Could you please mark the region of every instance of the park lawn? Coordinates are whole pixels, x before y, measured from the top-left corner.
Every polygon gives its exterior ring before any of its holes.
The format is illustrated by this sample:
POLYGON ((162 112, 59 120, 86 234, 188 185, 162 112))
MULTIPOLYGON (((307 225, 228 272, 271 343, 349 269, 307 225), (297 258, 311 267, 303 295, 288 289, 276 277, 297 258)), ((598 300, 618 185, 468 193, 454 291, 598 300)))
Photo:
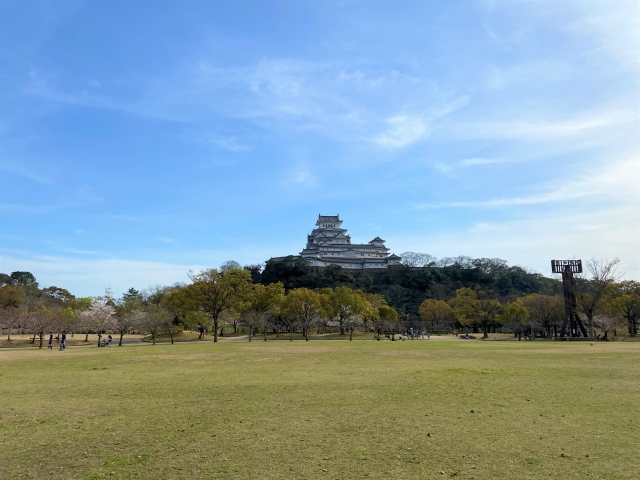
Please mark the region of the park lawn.
POLYGON ((5 478, 250 478, 315 478, 338 479, 369 478, 560 478, 639 478, 640 421, 636 413, 640 404, 639 343, 538 342, 426 341, 400 342, 327 342, 279 342, 205 343, 68 349, 64 352, 41 350, 5 350, 0 353, 0 477, 5 478))
MULTIPOLYGON (((39 340, 38 336, 33 344, 31 341, 33 335, 11 335, 11 343, 8 342, 6 336, 0 337, 0 348, 39 348, 39 340)), ((84 342, 85 336, 84 334, 78 334, 72 338, 68 335, 67 342, 67 346, 73 346, 90 345, 97 342, 88 341, 84 342)), ((48 343, 49 335, 48 334, 43 338, 42 349, 48 349, 48 343)), ((59 349, 59 341, 54 339, 52 346, 55 350, 59 349)), ((95 338, 95 335, 90 336, 95 338)))

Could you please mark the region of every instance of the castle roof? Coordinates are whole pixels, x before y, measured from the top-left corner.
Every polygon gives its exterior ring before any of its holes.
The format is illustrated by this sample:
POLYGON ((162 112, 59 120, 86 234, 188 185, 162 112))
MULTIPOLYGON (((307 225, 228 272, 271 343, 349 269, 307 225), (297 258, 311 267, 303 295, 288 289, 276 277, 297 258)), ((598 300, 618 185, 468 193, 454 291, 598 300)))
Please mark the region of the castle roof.
POLYGON ((339 214, 334 216, 330 215, 328 216, 319 214, 318 220, 321 221, 340 221, 339 216, 339 214))

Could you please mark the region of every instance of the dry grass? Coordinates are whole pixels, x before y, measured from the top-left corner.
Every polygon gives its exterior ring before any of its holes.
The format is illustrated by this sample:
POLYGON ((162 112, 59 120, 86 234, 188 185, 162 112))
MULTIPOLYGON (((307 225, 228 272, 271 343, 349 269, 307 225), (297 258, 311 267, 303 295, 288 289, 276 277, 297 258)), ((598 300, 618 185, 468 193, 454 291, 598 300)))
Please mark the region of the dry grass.
POLYGON ((7 350, 0 352, 0 466, 2 478, 102 478, 170 478, 451 478, 637 478, 640 425, 636 413, 640 402, 639 343, 625 343, 515 342, 327 342, 320 345, 298 341, 144 346, 113 348, 71 348, 64 352, 40 350, 7 350))

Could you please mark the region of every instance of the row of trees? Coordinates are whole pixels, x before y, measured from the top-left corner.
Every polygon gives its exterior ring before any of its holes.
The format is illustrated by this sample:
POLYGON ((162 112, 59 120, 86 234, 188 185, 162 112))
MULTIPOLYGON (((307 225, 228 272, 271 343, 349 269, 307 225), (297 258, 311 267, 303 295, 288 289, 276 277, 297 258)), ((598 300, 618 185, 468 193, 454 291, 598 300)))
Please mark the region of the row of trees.
MULTIPOLYGON (((431 299, 424 300, 419 309, 419 314, 422 320, 428 322, 432 328, 470 328, 477 332, 480 328, 486 338, 491 328, 498 329, 506 327, 518 336, 527 335, 534 337, 538 334, 544 337, 557 333, 564 320, 565 312, 564 297, 557 295, 529 294, 508 302, 501 302, 493 292, 477 288, 459 288, 453 297, 447 301, 431 299)), ((610 261, 591 260, 586 263, 586 270, 584 274, 576 275, 575 284, 578 313, 585 321, 591 338, 595 338, 598 333, 607 338, 609 332, 626 327, 630 336, 636 336, 640 319, 640 283, 636 281, 620 281, 615 272, 618 260, 610 261)))
POLYGON ((154 340, 158 332, 162 330, 175 332, 174 316, 161 305, 168 294, 167 288, 155 287, 141 293, 131 289, 119 300, 114 299, 108 291, 102 296, 77 298, 64 289, 53 286, 41 289, 33 275, 28 272, 14 272, 10 275, 0 273, 0 331, 5 334, 10 344, 12 332, 27 333, 33 334, 32 343, 38 342, 40 349, 47 335, 54 334, 57 338, 62 331, 84 334, 86 342, 90 333, 97 333, 99 343, 104 333, 116 333, 120 335, 120 345, 124 335, 134 329, 151 333, 154 340))
MULTIPOLYGON (((222 328, 232 326, 235 332, 240 324, 248 327, 250 341, 261 328, 266 340, 268 329, 278 334, 300 332, 306 340, 314 328, 319 333, 334 328, 352 337, 355 330, 359 329, 392 335, 410 330, 440 330, 469 329, 483 332, 486 338, 490 330, 508 329, 517 335, 550 336, 557 334, 564 318, 564 300, 557 294, 531 293, 517 297, 504 297, 494 290, 480 285, 457 288, 449 298, 436 296, 422 301, 416 312, 393 304, 387 295, 345 285, 312 288, 302 287, 286 289, 281 281, 265 284, 256 281, 261 269, 257 266, 240 267, 236 262, 227 262, 219 268, 190 274, 191 283, 166 287, 158 286, 139 292, 132 288, 119 299, 112 298, 109 292, 99 297, 76 298, 64 289, 56 287, 40 288, 30 272, 14 272, 10 275, 0 274, 0 328, 11 342, 12 331, 29 332, 42 343, 47 333, 65 331, 84 334, 87 341, 89 333, 114 333, 119 335, 119 345, 127 332, 142 331, 150 334, 154 343, 159 333, 169 334, 172 342, 176 333, 185 328, 199 331, 201 338, 208 329, 217 341, 222 328)), ((614 273, 618 261, 606 262, 592 260, 586 264, 586 275, 576 277, 576 294, 580 312, 589 328, 590 336, 606 335, 625 324, 631 336, 635 336, 640 318, 640 282, 619 280, 614 273)), ((475 263, 475 268, 504 268, 496 260, 485 264, 475 263)))
POLYGON ((342 335, 349 331, 351 339, 355 329, 361 326, 381 332, 385 330, 395 332, 398 315, 394 309, 388 306, 382 297, 346 287, 327 288, 312 290, 304 287, 293 289, 286 293, 283 285, 279 282, 266 285, 252 282, 251 272, 247 269, 233 268, 212 269, 191 275, 192 283, 171 293, 166 300, 165 305, 183 325, 196 325, 199 330, 211 325, 214 335, 214 342, 218 342, 218 335, 222 322, 231 323, 235 327, 241 323, 249 328, 249 342, 261 327, 266 341, 266 331, 271 328, 277 333, 287 331, 293 339, 293 332, 300 331, 307 341, 310 331, 315 328, 320 332, 334 326, 338 327, 342 335))

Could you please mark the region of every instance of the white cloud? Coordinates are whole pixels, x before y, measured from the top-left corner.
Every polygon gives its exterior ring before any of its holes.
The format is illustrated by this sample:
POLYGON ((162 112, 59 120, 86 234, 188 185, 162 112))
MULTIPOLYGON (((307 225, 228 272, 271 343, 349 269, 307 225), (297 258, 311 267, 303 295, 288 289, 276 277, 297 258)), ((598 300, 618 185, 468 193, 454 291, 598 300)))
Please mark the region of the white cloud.
POLYGON ((578 2, 576 4, 585 3, 586 15, 579 20, 568 25, 567 29, 591 41, 595 38, 599 43, 601 48, 610 56, 617 59, 622 66, 634 71, 637 76, 640 57, 640 6, 636 0, 617 0, 613 9, 610 2, 578 2))
POLYGON ((206 141, 219 147, 223 149, 235 152, 245 152, 251 149, 248 145, 243 144, 238 141, 237 137, 233 136, 229 136, 227 137, 214 134, 208 134, 204 137, 206 141))
POLYGON ((312 188, 316 186, 318 181, 317 177, 313 174, 305 164, 300 163, 291 167, 285 175, 283 179, 283 184, 299 185, 304 186, 308 188, 312 188))
POLYGON ((421 118, 413 116, 399 115, 387 119, 388 127, 385 131, 372 139, 376 143, 381 146, 389 148, 402 148, 421 140, 427 137, 429 133, 427 126, 421 118))
POLYGON ((508 163, 512 160, 492 158, 480 158, 476 157, 474 158, 469 158, 451 162, 450 163, 440 162, 434 162, 433 167, 444 173, 448 173, 461 168, 490 165, 508 163))
POLYGON ((570 137, 600 135, 608 133, 614 128, 627 124, 637 123, 639 118, 637 110, 628 107, 591 112, 584 112, 571 118, 556 120, 541 120, 537 121, 516 119, 508 121, 468 123, 452 123, 443 128, 449 130, 457 137, 467 139, 499 139, 542 140, 546 141, 556 139, 561 139, 570 137))
POLYGON ((637 206, 623 206, 607 209, 597 209, 591 212, 567 213, 556 215, 538 215, 513 221, 474 223, 465 231, 434 235, 428 234, 419 238, 390 238, 387 243, 399 251, 419 251, 442 257, 464 255, 475 257, 496 257, 505 259, 511 264, 532 268, 550 277, 549 263, 552 258, 612 258, 617 257, 621 258, 620 272, 625 272, 628 279, 640 279, 640 217, 637 206))
POLYGON ((32 272, 41 285, 55 285, 69 289, 74 295, 81 296, 99 295, 109 286, 118 294, 125 291, 130 287, 142 288, 157 284, 169 285, 181 281, 188 282, 187 272, 191 269, 198 271, 206 267, 196 264, 175 264, 152 261, 136 261, 113 258, 103 259, 79 259, 67 257, 46 255, 33 255, 26 252, 14 252, 10 254, 0 254, 0 272, 8 272, 21 270, 32 272))
POLYGON ((520 197, 497 198, 488 200, 464 201, 430 204, 426 203, 416 205, 417 208, 424 209, 452 207, 481 207, 490 208, 532 205, 554 202, 562 202, 580 198, 591 197, 597 198, 602 201, 609 201, 615 199, 631 200, 637 207, 640 196, 640 158, 632 158, 627 160, 604 166, 596 170, 585 172, 574 179, 551 182, 543 192, 520 197))

